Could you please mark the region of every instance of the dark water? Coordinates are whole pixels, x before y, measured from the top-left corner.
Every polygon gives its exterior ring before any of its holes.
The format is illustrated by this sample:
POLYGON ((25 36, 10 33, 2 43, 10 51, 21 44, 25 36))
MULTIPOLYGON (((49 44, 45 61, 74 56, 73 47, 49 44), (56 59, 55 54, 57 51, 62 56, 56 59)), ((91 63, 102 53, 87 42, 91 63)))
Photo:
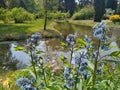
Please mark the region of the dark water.
MULTIPOLYGON (((83 38, 85 34, 86 35, 87 35, 93 40, 97 40, 93 37, 93 32, 91 27, 86 27, 78 25, 71 24, 67 22, 65 23, 58 22, 55 27, 56 29, 60 31, 63 36, 64 37, 59 39, 54 38, 52 39, 42 40, 40 46, 38 48, 41 50, 45 51, 45 54, 42 55, 48 60, 59 60, 60 55, 65 55, 67 57, 69 56, 69 52, 64 52, 62 47, 60 46, 60 42, 64 40, 65 40, 65 38, 68 34, 72 34, 77 33, 79 37, 83 38)), ((1 70, 10 70, 8 69, 14 70, 23 68, 30 65, 30 59, 29 54, 28 56, 25 52, 19 51, 15 51, 14 48, 15 46, 19 44, 19 45, 23 45, 25 43, 23 42, 0 42, 0 72, 1 74, 1 70)), ((112 41, 116 41, 119 46, 120 46, 120 37, 119 39, 120 33, 119 35, 120 31, 120 30, 111 31, 113 30, 111 30, 109 34, 110 38, 112 41)), ((98 43, 96 41, 94 42, 98 43)))

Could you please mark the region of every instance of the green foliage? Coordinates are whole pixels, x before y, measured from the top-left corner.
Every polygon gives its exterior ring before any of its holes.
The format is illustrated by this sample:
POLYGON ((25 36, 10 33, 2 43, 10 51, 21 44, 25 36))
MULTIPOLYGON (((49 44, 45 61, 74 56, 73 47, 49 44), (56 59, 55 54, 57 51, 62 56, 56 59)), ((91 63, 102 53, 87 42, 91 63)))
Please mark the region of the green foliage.
POLYGON ((94 14, 94 11, 93 6, 87 6, 83 8, 80 10, 80 11, 75 13, 72 17, 73 20, 84 20, 93 18, 94 14))
POLYGON ((36 20, 37 19, 44 18, 44 11, 43 10, 39 10, 35 15, 36 20))
POLYGON ((0 21, 1 19, 4 23, 8 23, 12 18, 12 14, 11 11, 7 10, 9 9, 0 8, 0 21))
POLYGON ((58 11, 56 12, 54 12, 48 13, 48 19, 65 19, 69 17, 70 16, 69 12, 65 13, 58 11))
POLYGON ((21 8, 13 8, 12 11, 12 15, 15 21, 15 23, 24 23, 22 22, 26 21, 34 20, 34 15, 26 11, 25 9, 21 8))
POLYGON ((119 4, 116 11, 119 15, 120 13, 120 4, 119 4))
POLYGON ((105 9, 105 13, 103 17, 105 19, 109 19, 110 16, 114 15, 115 11, 116 10, 113 10, 109 8, 110 9, 105 9))

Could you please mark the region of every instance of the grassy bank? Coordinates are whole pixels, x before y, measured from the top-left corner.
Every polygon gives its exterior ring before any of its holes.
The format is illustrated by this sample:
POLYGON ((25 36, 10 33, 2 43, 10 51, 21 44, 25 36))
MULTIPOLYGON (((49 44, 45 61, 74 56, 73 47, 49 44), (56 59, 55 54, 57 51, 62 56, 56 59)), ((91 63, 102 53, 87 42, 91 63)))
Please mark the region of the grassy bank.
POLYGON ((41 20, 37 20, 29 22, 24 23, 20 23, 14 24, 16 23, 10 23, 6 24, 0 23, 0 41, 7 40, 15 40, 24 39, 31 35, 33 33, 37 32, 41 32, 46 35, 43 36, 47 36, 48 34, 49 37, 53 35, 53 34, 57 36, 58 34, 59 36, 58 32, 55 31, 55 33, 53 28, 54 27, 52 27, 54 23, 53 21, 49 21, 47 22, 47 26, 48 30, 44 31, 43 32, 44 21, 42 18, 41 20), (49 31, 51 32, 48 32, 49 31))
MULTIPOLYGON (((96 24, 98 23, 96 22, 95 22, 92 20, 69 20, 70 23, 80 25, 91 27, 92 27, 96 24)), ((109 28, 114 27, 119 27, 120 29, 120 24, 118 23, 114 24, 114 23, 108 20, 105 20, 107 24, 108 29, 109 28)))
MULTIPOLYGON (((53 21, 48 21, 47 24, 47 29, 45 32, 43 29, 44 24, 44 20, 42 18, 41 20, 37 20, 33 21, 20 24, 16 24, 12 23, 6 24, 0 23, 0 41, 13 40, 17 40, 24 39, 28 38, 31 34, 37 32, 41 32, 43 35, 43 37, 59 37, 60 35, 60 31, 59 31, 54 28, 55 24, 55 22, 53 21)), ((68 20, 69 23, 74 24, 75 24, 88 27, 92 27, 98 22, 93 22, 93 20, 68 20)), ((115 24, 108 20, 106 20, 107 24, 108 29, 109 28, 114 27, 120 28, 120 26, 117 22, 117 24, 115 24)), ((64 20, 62 21, 58 21, 61 22, 65 22, 64 20)))

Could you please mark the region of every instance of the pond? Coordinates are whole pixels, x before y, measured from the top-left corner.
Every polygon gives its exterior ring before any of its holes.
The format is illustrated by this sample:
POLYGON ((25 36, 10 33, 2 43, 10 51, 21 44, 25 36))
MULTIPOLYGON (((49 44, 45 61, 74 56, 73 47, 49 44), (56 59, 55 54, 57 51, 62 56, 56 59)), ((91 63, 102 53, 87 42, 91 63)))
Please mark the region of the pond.
MULTIPOLYGON (((91 40, 95 40, 97 39, 93 38, 93 32, 91 27, 86 27, 78 25, 68 23, 68 22, 65 23, 61 22, 57 22, 55 28, 60 31, 63 36, 63 38, 55 38, 43 40, 42 39, 41 43, 39 47, 41 50, 45 51, 44 58, 45 56, 47 60, 58 60, 60 59, 60 55, 66 55, 64 56, 69 57, 70 53, 69 52, 65 52, 61 46, 60 47, 60 42, 64 40, 65 40, 65 38, 68 34, 72 34, 77 33, 78 36, 82 38, 85 36, 83 35, 88 35, 88 36, 93 39, 91 40)), ((19 51, 15 51, 14 48, 16 45, 24 45, 24 42, 26 41, 22 41, 16 42, 17 41, 14 41, 10 42, 0 42, 0 67, 1 65, 0 70, 0 74, 2 70, 10 70, 8 69, 14 70, 18 69, 25 68, 25 67, 30 65, 30 59, 29 54, 28 56, 25 52, 19 51)), ((117 31, 109 31, 111 32, 110 34, 111 40, 116 41, 120 46, 119 37, 120 35, 117 33, 120 33, 120 30, 115 30, 117 31)))

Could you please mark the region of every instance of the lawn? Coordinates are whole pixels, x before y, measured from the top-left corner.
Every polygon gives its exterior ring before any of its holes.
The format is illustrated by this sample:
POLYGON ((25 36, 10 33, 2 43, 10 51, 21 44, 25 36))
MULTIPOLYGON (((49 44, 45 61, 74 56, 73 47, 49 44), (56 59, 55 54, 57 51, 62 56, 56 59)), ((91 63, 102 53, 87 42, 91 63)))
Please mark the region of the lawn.
MULTIPOLYGON (((0 23, 0 41, 11 40, 16 40, 25 39, 33 33, 38 32, 42 32, 43 36, 48 37, 59 37, 60 35, 60 31, 59 31, 54 28, 55 24, 54 20, 53 22, 52 20, 47 22, 47 30, 45 31, 43 31, 44 21, 43 19, 39 19, 41 20, 37 20, 24 23, 20 23, 14 24, 16 23, 10 23, 6 24, 0 23)), ((73 24, 82 25, 88 27, 92 27, 98 22, 93 22, 93 20, 69 20, 68 22, 73 24)), ((107 26, 108 28, 115 27, 119 28, 120 26, 117 22, 117 24, 115 24, 108 20, 106 20, 107 24, 107 26)), ((61 22, 66 22, 62 20, 63 21, 58 20, 61 22)))
MULTIPOLYGON (((69 20, 70 23, 81 25, 86 26, 92 27, 99 22, 95 22, 92 20, 69 20)), ((114 24, 112 21, 106 20, 105 20, 107 24, 108 29, 109 28, 114 27, 120 27, 120 24, 118 23, 114 24)))
MULTIPOLYGON (((14 24, 16 23, 10 23, 6 24, 0 23, 0 40, 12 40, 13 39, 14 40, 21 39, 25 38, 33 33, 37 32, 41 32, 43 29, 44 24, 44 20, 42 18, 41 20, 37 20, 24 23, 20 23, 14 24)), ((51 26, 52 22, 50 24, 49 20, 47 24, 49 26, 47 27, 51 26)))

